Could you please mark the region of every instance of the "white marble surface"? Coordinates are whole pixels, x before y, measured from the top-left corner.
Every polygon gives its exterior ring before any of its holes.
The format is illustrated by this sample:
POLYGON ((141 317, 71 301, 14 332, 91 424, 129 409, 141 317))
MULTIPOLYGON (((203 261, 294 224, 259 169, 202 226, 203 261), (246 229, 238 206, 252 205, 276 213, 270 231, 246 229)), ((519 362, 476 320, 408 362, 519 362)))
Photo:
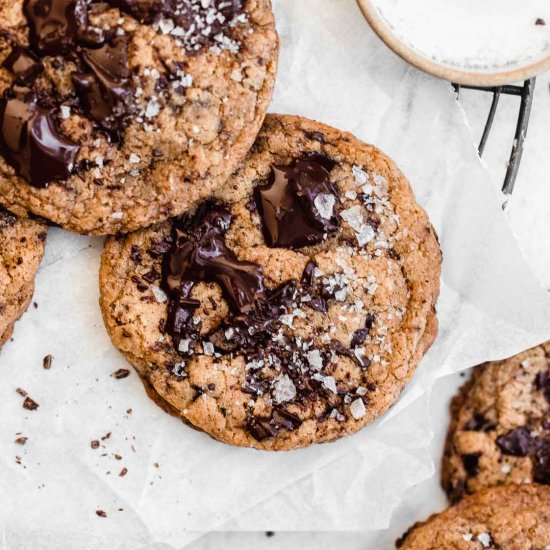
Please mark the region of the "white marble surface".
MULTIPOLYGON (((526 258, 543 286, 550 290, 550 72, 537 78, 536 91, 524 153, 513 196, 508 202, 505 215, 510 224, 526 258)), ((227 532, 209 533, 189 546, 189 550, 215 550, 222 548, 229 550, 288 550, 296 548, 303 550, 330 550, 344 546, 348 550, 381 550, 393 548, 392 541, 414 521, 422 519, 445 506, 445 499, 442 491, 437 501, 423 499, 423 495, 434 493, 434 489, 439 487, 438 475, 409 491, 395 515, 390 530, 375 535, 357 532, 319 533, 300 533, 278 532, 268 537, 265 532, 249 533, 227 532)), ((484 156, 484 161, 494 185, 500 187, 503 180, 513 138, 519 104, 519 97, 502 97, 496 120, 484 156)), ((464 379, 459 375, 453 375, 437 382, 432 397, 430 408, 432 416, 441 419, 439 432, 435 433, 430 449, 436 465, 440 459, 447 422, 449 400, 464 379)), ((477 143, 482 132, 491 98, 490 94, 464 90, 461 94, 460 100, 472 130, 472 139, 477 143)), ((157 550, 165 550, 160 545, 157 550)))

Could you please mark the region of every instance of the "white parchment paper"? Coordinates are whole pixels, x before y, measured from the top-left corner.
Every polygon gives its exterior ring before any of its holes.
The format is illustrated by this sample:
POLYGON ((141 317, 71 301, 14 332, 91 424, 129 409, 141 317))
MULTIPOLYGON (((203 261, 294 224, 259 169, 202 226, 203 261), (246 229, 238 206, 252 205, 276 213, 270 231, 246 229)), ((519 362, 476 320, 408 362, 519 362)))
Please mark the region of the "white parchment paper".
POLYGON ((371 33, 352 0, 274 0, 282 41, 281 68, 272 110, 306 115, 350 131, 388 152, 403 169, 438 230, 444 254, 439 337, 395 408, 372 426, 345 440, 294 452, 275 454, 228 447, 188 428, 159 409, 146 396, 136 375, 118 381, 109 375, 128 364, 109 343, 98 308, 97 271, 102 241, 51 230, 46 257, 37 279, 36 308, 31 308, 17 327, 14 340, 2 350, 0 364, 0 550, 40 549, 119 549, 182 548, 202 533, 224 526, 234 529, 379 529, 385 527, 406 489, 433 475, 433 463, 427 448, 433 432, 426 405, 427 392, 436 378, 484 360, 507 356, 550 337, 550 302, 529 271, 501 214, 501 198, 489 185, 450 87, 410 70, 385 49, 371 33), (35 412, 23 409, 19 386, 41 405, 35 412), (53 368, 44 371, 41 358, 53 354, 53 368), (29 439, 24 447, 13 443, 19 433, 29 439), (91 440, 101 440, 99 449, 91 449, 91 440))

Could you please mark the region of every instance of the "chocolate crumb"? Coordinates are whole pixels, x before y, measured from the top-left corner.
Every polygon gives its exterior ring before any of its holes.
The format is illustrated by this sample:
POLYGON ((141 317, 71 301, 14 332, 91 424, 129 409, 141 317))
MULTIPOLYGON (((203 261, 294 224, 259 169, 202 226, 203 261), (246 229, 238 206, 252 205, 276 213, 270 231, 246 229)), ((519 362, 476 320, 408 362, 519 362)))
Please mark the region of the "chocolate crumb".
POLYGON ((123 379, 129 376, 131 374, 130 373, 129 369, 121 368, 111 374, 112 377, 116 379, 123 379))
POLYGON ((101 510, 96 510, 96 515, 100 517, 105 518, 107 517, 107 513, 105 511, 101 510))
POLYGON ((26 397, 28 395, 26 391, 21 388, 17 388, 16 391, 17 393, 23 397, 26 397))
POLYGON ((15 441, 15 443, 21 445, 25 445, 26 442, 28 438, 26 437, 18 437, 15 441))
POLYGON ((100 440, 105 440, 109 439, 112 433, 113 432, 109 432, 100 438, 102 439, 100 440))
POLYGON ((49 354, 43 358, 43 368, 46 369, 50 369, 52 364, 53 358, 53 356, 49 354))
POLYGON ((546 24, 546 23, 545 19, 541 18, 537 18, 535 22, 535 25, 538 26, 545 26, 546 24))
POLYGON ((40 405, 31 398, 27 396, 24 401, 23 404, 23 408, 27 409, 28 410, 36 410, 39 406, 40 405))
POLYGON ((92 449, 96 449, 99 448, 100 444, 101 443, 97 440, 92 440, 94 441, 91 441, 90 445, 92 449))
POLYGON ((123 477, 127 474, 128 470, 125 466, 124 469, 123 467, 119 474, 119 477, 123 477))
POLYGON ((270 538, 274 536, 275 534, 275 532, 271 531, 266 531, 265 533, 266 537, 270 538))

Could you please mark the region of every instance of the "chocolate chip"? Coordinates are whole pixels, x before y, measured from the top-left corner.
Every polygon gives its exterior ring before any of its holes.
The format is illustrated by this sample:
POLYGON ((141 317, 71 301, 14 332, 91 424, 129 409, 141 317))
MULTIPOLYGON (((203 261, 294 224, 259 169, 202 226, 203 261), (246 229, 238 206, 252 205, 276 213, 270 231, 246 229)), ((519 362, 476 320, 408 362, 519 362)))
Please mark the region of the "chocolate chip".
POLYGON ((23 404, 23 408, 24 408, 31 411, 38 409, 39 405, 39 404, 29 397, 27 396, 24 401, 23 404))
POLYGON ((537 439, 535 447, 535 452, 533 456, 533 480, 536 482, 546 484, 550 484, 550 434, 537 439))
POLYGON ((532 443, 532 439, 529 428, 521 427, 510 431, 507 433, 498 437, 496 441, 498 446, 504 454, 523 457, 528 455, 531 449, 532 443))
POLYGON ((542 391, 547 401, 550 403, 550 371, 540 371, 535 378, 534 385, 536 390, 542 391))
POLYGON ((464 454, 460 456, 462 460, 464 468, 468 475, 473 477, 477 475, 479 470, 479 460, 482 453, 472 453, 470 454, 464 454))
POLYGON ((482 413, 474 413, 473 417, 468 421, 464 427, 464 430, 469 431, 480 431, 487 432, 492 430, 496 427, 495 423, 486 418, 482 413))
POLYGON ((276 436, 282 428, 291 431, 300 427, 302 423, 301 419, 285 410, 280 408, 275 408, 272 412, 271 418, 266 418, 251 416, 247 419, 246 427, 247 431, 258 441, 262 441, 268 438, 276 436))
POLYGON ((130 375, 130 371, 129 370, 124 368, 121 368, 111 374, 112 377, 116 379, 123 379, 129 376, 130 375))
POLYGON ((336 233, 340 223, 334 214, 333 209, 338 198, 338 189, 330 181, 330 171, 335 163, 331 160, 320 155, 311 155, 301 160, 295 160, 288 166, 273 166, 266 186, 257 187, 255 191, 255 199, 262 221, 263 234, 267 244, 272 247, 297 248, 319 244, 324 240, 326 235, 336 233), (316 199, 326 203, 324 210, 319 211, 316 199))
POLYGON ((371 314, 367 314, 364 328, 359 330, 355 331, 353 335, 350 343, 350 347, 353 348, 357 347, 365 341, 371 330, 374 323, 375 317, 371 314))

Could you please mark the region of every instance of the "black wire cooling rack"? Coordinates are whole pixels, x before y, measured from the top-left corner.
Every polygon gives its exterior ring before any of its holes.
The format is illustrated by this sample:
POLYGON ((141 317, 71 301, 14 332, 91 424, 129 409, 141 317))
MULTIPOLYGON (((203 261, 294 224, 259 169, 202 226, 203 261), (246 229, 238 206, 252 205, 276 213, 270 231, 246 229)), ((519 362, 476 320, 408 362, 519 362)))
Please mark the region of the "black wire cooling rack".
POLYGON ((499 101, 502 94, 520 97, 519 114, 509 161, 502 188, 502 192, 506 195, 512 195, 520 164, 529 121, 535 86, 536 78, 532 78, 523 82, 523 85, 508 85, 486 88, 482 87, 453 84, 458 98, 462 89, 474 90, 492 94, 493 96, 487 120, 478 148, 479 155, 482 156, 495 118, 499 101))

